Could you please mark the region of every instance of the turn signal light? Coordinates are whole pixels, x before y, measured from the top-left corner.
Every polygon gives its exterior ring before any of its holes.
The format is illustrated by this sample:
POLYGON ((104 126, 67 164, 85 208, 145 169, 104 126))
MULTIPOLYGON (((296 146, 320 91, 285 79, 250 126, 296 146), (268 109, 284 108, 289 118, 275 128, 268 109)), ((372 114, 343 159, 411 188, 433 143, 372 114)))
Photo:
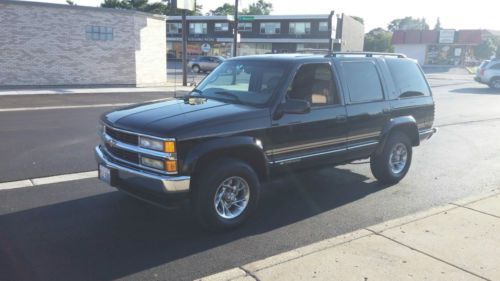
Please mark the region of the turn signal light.
POLYGON ((164 165, 166 173, 167 172, 177 172, 177 161, 173 160, 168 160, 166 162, 165 160, 165 165, 164 165))
POLYGON ((174 153, 176 152, 176 148, 175 143, 174 141, 165 141, 164 144, 164 152, 169 153, 174 153))

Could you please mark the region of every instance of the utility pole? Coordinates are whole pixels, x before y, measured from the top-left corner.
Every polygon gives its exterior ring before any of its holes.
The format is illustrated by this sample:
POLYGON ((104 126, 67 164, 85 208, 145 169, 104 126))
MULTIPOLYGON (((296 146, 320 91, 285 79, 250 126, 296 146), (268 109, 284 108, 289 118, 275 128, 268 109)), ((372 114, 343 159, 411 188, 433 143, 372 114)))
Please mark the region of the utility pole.
POLYGON ((187 16, 187 10, 183 8, 182 13, 182 55, 183 75, 183 86, 187 86, 187 42, 188 38, 187 33, 188 35, 187 16))
POLYGON ((234 22, 233 41, 232 56, 235 57, 237 56, 237 52, 238 34, 238 25, 239 21, 238 16, 238 12, 239 0, 235 0, 235 7, 234 22))

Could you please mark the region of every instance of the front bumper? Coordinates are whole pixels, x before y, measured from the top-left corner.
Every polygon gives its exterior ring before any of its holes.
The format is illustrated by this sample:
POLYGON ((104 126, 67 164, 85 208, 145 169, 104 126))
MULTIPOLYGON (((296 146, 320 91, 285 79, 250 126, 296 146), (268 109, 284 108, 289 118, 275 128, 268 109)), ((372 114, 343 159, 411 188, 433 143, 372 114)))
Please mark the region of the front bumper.
POLYGON ((188 193, 190 189, 190 176, 168 176, 155 174, 148 171, 143 171, 136 168, 128 167, 117 162, 119 161, 114 161, 102 146, 97 146, 95 149, 95 155, 97 163, 106 167, 113 171, 116 178, 116 182, 113 186, 121 189, 125 189, 131 187, 136 190, 161 194, 165 195, 170 194, 177 194, 188 193))

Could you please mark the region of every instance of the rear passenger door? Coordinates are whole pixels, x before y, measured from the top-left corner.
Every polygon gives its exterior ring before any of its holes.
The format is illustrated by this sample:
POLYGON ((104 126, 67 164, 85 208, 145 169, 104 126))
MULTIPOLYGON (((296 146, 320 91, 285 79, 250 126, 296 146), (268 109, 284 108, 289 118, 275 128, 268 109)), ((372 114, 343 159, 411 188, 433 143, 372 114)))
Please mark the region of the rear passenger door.
POLYGON ((367 157, 377 145, 383 128, 388 121, 390 116, 390 106, 386 98, 386 89, 383 82, 380 69, 377 63, 376 59, 357 59, 353 58, 340 60, 336 62, 337 66, 340 70, 343 91, 346 104, 348 129, 347 142, 347 149, 352 152, 359 151, 361 155, 351 154, 353 157, 367 157))

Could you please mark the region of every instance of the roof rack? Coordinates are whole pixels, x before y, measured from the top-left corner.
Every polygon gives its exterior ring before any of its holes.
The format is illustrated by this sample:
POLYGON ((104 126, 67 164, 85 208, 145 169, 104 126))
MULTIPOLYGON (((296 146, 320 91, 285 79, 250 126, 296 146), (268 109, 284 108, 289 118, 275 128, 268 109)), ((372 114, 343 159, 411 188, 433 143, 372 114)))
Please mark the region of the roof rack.
POLYGON ((407 58, 406 55, 398 53, 392 53, 374 52, 333 52, 329 54, 325 57, 332 57, 351 56, 355 56, 374 57, 389 56, 393 57, 402 58, 407 58))

